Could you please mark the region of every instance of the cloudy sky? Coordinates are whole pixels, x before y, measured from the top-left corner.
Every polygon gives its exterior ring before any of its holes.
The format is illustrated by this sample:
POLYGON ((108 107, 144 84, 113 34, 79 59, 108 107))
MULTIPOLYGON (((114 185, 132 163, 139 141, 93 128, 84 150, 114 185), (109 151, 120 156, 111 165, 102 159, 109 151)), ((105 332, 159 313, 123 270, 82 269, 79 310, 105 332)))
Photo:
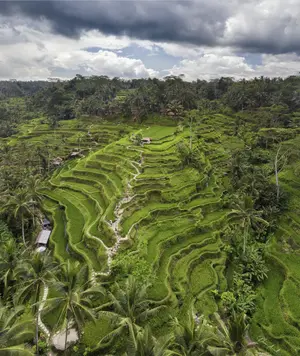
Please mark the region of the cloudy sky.
POLYGON ((248 78, 262 75, 272 77, 298 74, 300 70, 300 0, 131 0, 87 0, 49 1, 45 0, 27 1, 0 1, 0 79, 46 79, 50 77, 71 78, 78 73, 85 75, 104 75, 128 78, 155 77, 184 74, 187 80, 210 79, 222 76, 229 76, 238 79, 244 77, 248 78))

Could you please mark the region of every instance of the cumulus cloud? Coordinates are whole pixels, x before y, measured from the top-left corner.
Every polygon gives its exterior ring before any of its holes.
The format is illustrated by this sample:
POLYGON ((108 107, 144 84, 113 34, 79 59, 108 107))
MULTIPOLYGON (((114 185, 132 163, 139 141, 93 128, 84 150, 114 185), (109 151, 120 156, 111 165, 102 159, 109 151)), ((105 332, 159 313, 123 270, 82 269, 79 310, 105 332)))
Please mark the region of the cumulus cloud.
POLYGON ((226 22, 226 28, 221 42, 230 45, 252 51, 275 54, 300 51, 300 8, 298 0, 250 0, 237 7, 236 12, 229 17, 226 22))
POLYGON ((195 59, 183 59, 179 64, 168 70, 168 74, 177 75, 184 74, 186 80, 191 81, 198 79, 196 78, 209 80, 221 77, 233 77, 234 79, 251 78, 263 76, 270 77, 286 77, 291 75, 295 75, 299 73, 299 56, 295 53, 275 55, 265 54, 261 56, 261 64, 253 66, 249 64, 244 56, 239 56, 233 53, 229 54, 226 50, 222 55, 222 51, 213 51, 206 49, 207 52, 199 58, 195 59))
POLYGON ((35 20, 42 18, 48 19, 54 32, 70 37, 80 36, 83 30, 96 29, 107 35, 123 35, 140 39, 160 42, 187 43, 199 46, 218 46, 222 45, 236 47, 246 51, 269 53, 276 53, 298 52, 300 48, 300 22, 298 21, 300 14, 299 0, 182 0, 164 1, 152 0, 110 1, 106 0, 86 1, 57 1, 53 0, 25 1, 1 1, 0 12, 7 16, 19 13, 35 20))
POLYGON ((99 75, 118 76, 126 78, 134 78, 154 76, 157 75, 157 71, 146 67, 140 59, 130 58, 125 57, 114 52, 115 51, 128 47, 132 41, 127 37, 106 36, 95 30, 82 33, 80 37, 76 38, 72 38, 57 34, 50 33, 49 23, 46 21, 38 21, 33 25, 28 25, 23 19, 18 19, 13 23, 0 18, 2 25, 0 25, 0 78, 5 79, 15 78, 22 79, 45 79, 52 76, 56 76, 68 78, 74 76, 75 73, 80 73, 84 75, 99 75), (91 47, 102 47, 95 52, 90 52, 86 50, 91 47))
POLYGON ((54 58, 53 63, 56 66, 62 69, 79 71, 91 75, 106 75, 112 77, 116 76, 126 78, 136 78, 153 76, 157 75, 157 72, 151 69, 146 68, 141 60, 123 57, 119 57, 115 52, 99 50, 97 53, 94 53, 80 50, 76 50, 71 52, 61 52, 54 58))
POLYGON ((185 74, 185 79, 191 81, 199 78, 207 80, 213 79, 221 76, 226 77, 234 77, 238 79, 243 77, 247 77, 252 74, 253 76, 254 70, 246 62, 244 57, 232 55, 219 56, 213 53, 208 53, 197 59, 186 59, 182 60, 178 66, 175 66, 168 72, 173 75, 185 74))
POLYGON ((71 78, 77 73, 84 75, 105 75, 132 78, 185 74, 188 80, 199 78, 209 79, 221 76, 231 76, 235 78, 261 76, 286 76, 298 73, 300 42, 300 13, 299 0, 190 0, 154 1, 146 0, 116 1, 54 1, 50 0, 24 1, 0 1, 0 79, 16 78, 21 79, 45 79, 52 76, 64 78, 71 78))

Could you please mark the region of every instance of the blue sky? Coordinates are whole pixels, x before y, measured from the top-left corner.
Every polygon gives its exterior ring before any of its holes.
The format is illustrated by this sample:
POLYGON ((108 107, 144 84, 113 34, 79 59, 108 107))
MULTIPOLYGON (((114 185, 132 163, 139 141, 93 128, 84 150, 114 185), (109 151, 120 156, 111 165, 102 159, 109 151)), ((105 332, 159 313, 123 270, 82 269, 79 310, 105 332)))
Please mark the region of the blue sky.
MULTIPOLYGON (((146 67, 150 67, 157 71, 162 75, 167 74, 167 70, 172 67, 179 64, 182 57, 180 56, 173 56, 166 53, 163 49, 158 46, 154 45, 152 50, 135 44, 131 44, 131 45, 120 50, 115 50, 114 52, 119 55, 129 58, 135 58, 139 59, 144 63, 146 67)), ((105 50, 105 48, 97 47, 90 47, 86 49, 89 52, 93 52, 95 53, 102 50, 105 50)))

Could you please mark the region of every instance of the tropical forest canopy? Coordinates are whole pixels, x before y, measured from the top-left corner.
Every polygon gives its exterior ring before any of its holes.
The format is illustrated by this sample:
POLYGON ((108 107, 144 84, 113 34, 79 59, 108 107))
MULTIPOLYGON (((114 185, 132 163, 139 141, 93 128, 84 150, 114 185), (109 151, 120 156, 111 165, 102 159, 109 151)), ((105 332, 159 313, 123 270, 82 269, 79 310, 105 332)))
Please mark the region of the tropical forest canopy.
POLYGON ((299 307, 300 261, 299 145, 300 141, 300 77, 270 78, 235 81, 230 78, 186 82, 183 76, 154 79, 125 80, 103 76, 84 77, 77 75, 73 80, 52 82, 0 82, 0 245, 0 355, 47 355, 51 349, 54 354, 151 356, 176 355, 296 355, 300 353, 300 311, 299 307), (39 249, 35 239, 45 226, 52 232, 45 252, 39 249))

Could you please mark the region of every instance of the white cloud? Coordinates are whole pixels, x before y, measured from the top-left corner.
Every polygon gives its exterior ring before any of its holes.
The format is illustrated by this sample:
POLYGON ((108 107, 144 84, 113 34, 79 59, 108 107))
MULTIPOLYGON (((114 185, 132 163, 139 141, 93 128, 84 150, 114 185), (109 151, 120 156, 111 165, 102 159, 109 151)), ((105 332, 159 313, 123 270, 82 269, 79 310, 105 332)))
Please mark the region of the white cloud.
MULTIPOLYGON (((158 75, 156 71, 150 68, 146 68, 141 59, 129 58, 116 54, 113 50, 119 51, 129 46, 133 41, 127 37, 106 36, 95 30, 83 32, 80 38, 68 38, 58 34, 51 34, 49 24, 45 21, 40 21, 33 26, 29 26, 23 21, 20 18, 14 25, 3 22, 0 26, 0 79, 7 79, 13 78, 24 79, 45 79, 53 75, 57 71, 65 73, 64 77, 71 77, 74 75, 73 71, 84 74, 98 74, 112 76, 120 76, 125 78, 146 77, 158 75), (86 49, 90 47, 102 47, 98 52, 88 52, 86 49)), ((138 41, 144 46, 149 46, 149 41, 138 41)))
POLYGON ((109 51, 105 51, 101 50, 95 53, 79 50, 75 50, 71 52, 62 52, 57 55, 53 62, 55 66, 66 69, 79 70, 84 69, 88 74, 100 75, 117 76, 126 78, 135 77, 146 77, 156 75, 155 71, 146 68, 141 60, 123 57, 119 57, 116 53, 109 51))
POLYGON ((222 76, 227 77, 231 77, 240 78, 251 75, 253 73, 253 69, 246 63, 245 58, 233 55, 226 55, 222 56, 212 53, 206 53, 201 57, 197 59, 186 59, 182 60, 178 66, 174 66, 169 72, 174 75, 185 74, 185 79, 190 81, 199 78, 207 80, 215 78, 222 76))
POLYGON ((289 53, 291 54, 271 55, 266 54, 262 55, 262 65, 257 66, 255 70, 258 76, 264 75, 270 77, 287 77, 287 76, 299 74, 299 65, 300 57, 295 53, 289 53))
POLYGON ((245 57, 233 54, 222 55, 222 53, 214 53, 211 51, 206 53, 202 57, 195 59, 185 59, 181 61, 179 65, 173 67, 168 72, 173 75, 185 74, 185 79, 190 81, 195 80, 198 78, 208 80, 222 76, 227 77, 234 77, 235 79, 250 78, 263 76, 270 77, 285 77, 299 73, 299 56, 296 54, 268 55, 262 55, 262 63, 256 66, 252 66, 246 62, 245 57))
POLYGON ((300 11, 299 0, 247 0, 238 4, 236 9, 227 20, 225 30, 223 36, 219 39, 219 43, 225 43, 236 47, 241 46, 241 47, 251 49, 257 52, 266 52, 278 53, 291 52, 299 49, 300 37, 300 21, 299 23, 300 11))

